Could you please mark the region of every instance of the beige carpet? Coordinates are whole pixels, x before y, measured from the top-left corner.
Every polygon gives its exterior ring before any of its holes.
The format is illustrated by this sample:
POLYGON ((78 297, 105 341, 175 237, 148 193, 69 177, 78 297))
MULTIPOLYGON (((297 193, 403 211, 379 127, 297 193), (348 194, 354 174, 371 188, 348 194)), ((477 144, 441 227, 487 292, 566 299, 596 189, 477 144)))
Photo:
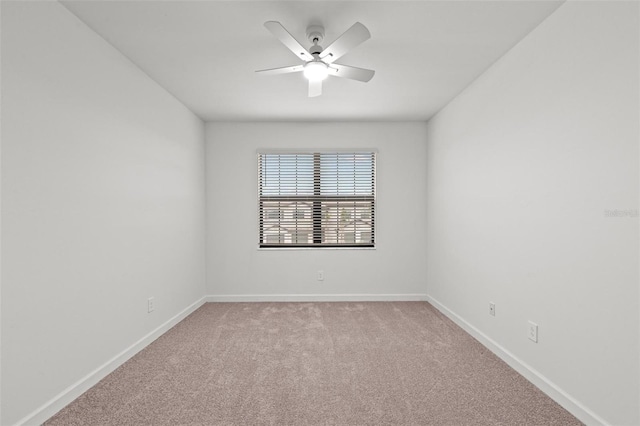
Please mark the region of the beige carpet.
POLYGON ((581 424, 576 419, 426 302, 355 303, 210 303, 203 306, 49 420, 46 425, 213 425, 217 424, 328 425, 565 425, 581 424))

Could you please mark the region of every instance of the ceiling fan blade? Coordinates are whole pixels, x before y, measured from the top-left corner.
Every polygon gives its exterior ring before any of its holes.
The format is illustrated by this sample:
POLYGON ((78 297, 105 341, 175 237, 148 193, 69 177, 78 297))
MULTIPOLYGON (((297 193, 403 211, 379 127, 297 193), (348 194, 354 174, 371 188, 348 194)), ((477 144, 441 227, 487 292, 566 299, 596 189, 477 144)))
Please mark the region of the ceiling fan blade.
POLYGON ((303 71, 304 67, 303 65, 298 65, 294 66, 291 66, 278 68, 261 70, 256 71, 254 72, 259 73, 265 75, 273 75, 290 73, 299 72, 303 71))
POLYGON ((290 50, 299 58, 303 60, 308 61, 313 60, 313 56, 278 22, 276 21, 268 21, 264 23, 265 27, 274 35, 290 50))
POLYGON ((376 72, 372 70, 343 65, 334 63, 328 67, 329 75, 351 79, 364 82, 369 82, 376 72))
POLYGON ((359 22, 358 21, 329 46, 320 53, 320 58, 326 63, 331 63, 345 54, 354 47, 369 39, 371 36, 367 28, 359 22))
POLYGON ((316 97, 321 95, 322 93, 322 80, 309 80, 309 89, 308 96, 311 97, 316 97))

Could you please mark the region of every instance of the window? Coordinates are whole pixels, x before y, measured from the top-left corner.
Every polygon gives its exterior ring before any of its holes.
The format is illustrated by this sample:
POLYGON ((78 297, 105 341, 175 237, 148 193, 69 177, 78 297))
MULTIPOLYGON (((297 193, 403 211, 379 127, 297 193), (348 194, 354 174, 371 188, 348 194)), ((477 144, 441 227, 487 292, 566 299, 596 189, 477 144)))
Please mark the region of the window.
POLYGON ((281 247, 375 247, 375 152, 327 153, 258 153, 259 197, 259 246, 264 248, 281 247))

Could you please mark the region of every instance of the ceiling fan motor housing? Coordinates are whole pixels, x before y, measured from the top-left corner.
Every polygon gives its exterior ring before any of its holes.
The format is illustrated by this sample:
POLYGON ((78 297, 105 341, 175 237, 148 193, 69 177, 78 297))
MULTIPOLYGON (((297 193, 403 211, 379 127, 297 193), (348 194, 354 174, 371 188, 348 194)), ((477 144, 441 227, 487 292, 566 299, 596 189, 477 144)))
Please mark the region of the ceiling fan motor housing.
POLYGON ((315 56, 320 54, 323 50, 322 46, 318 45, 319 44, 314 44, 314 45, 310 47, 309 52, 310 53, 315 56))

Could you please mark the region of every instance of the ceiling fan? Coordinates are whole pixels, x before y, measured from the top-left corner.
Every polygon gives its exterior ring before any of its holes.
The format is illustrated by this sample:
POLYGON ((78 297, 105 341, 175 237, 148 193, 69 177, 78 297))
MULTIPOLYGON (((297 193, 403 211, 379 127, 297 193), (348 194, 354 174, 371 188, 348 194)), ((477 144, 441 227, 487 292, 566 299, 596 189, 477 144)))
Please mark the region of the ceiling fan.
POLYGON ((265 75, 272 75, 299 72, 303 72, 305 77, 309 80, 309 86, 308 97, 320 96, 322 92, 322 82, 329 75, 367 82, 374 76, 376 71, 333 63, 339 58, 356 46, 369 39, 371 36, 367 28, 362 24, 357 22, 346 31, 324 50, 319 44, 324 38, 324 27, 317 25, 309 26, 306 31, 307 39, 313 44, 307 51, 278 21, 268 21, 263 25, 299 58, 304 61, 305 64, 255 71, 265 75))

